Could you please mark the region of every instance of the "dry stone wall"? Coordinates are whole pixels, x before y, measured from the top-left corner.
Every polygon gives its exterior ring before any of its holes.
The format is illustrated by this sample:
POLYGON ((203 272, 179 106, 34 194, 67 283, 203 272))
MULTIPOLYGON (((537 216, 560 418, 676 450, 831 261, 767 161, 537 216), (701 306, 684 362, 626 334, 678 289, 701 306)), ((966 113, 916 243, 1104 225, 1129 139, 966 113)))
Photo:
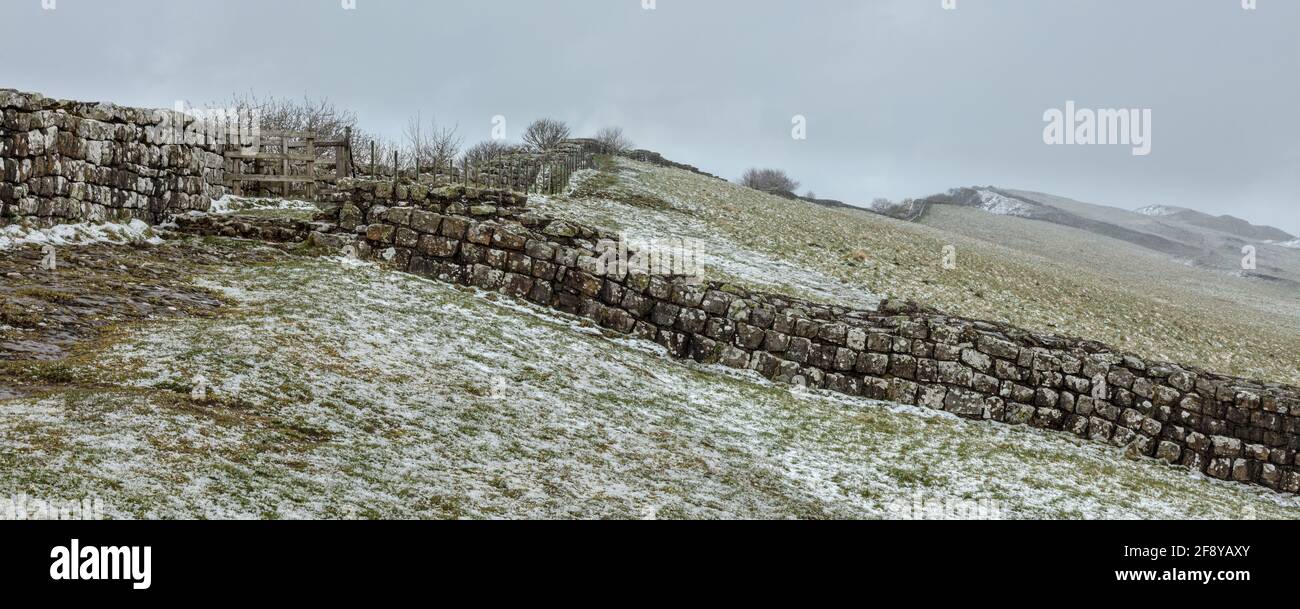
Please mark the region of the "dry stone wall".
POLYGON ((223 159, 217 147, 196 140, 192 117, 176 111, 128 108, 102 103, 90 103, 49 99, 37 94, 0 89, 0 226, 22 223, 45 227, 63 223, 143 220, 153 224, 178 211, 207 210, 212 200, 225 194, 223 159))
POLYGON ((1030 332, 1006 325, 956 317, 906 303, 887 301, 876 311, 856 310, 745 290, 738 286, 633 272, 600 261, 617 248, 610 234, 528 211, 524 197, 462 188, 435 190, 382 183, 349 181, 320 219, 336 225, 331 234, 314 233, 316 240, 332 247, 354 244, 362 256, 381 260, 404 271, 500 292, 591 319, 603 327, 660 343, 675 356, 758 372, 769 379, 946 411, 962 417, 1058 430, 1201 471, 1214 478, 1254 483, 1292 493, 1300 492, 1300 392, 1298 388, 1224 376, 1185 366, 1151 361, 1089 341, 1030 332))
MULTIPOLYGON (((1148 360, 1089 341, 1030 332, 1003 324, 960 318, 900 302, 886 302, 876 311, 854 310, 678 276, 631 271, 611 259, 620 248, 614 235, 530 211, 522 195, 457 186, 434 189, 417 185, 344 179, 323 212, 324 224, 297 222, 290 226, 249 220, 182 217, 176 229, 293 241, 307 234, 328 247, 355 246, 361 256, 382 260, 401 270, 504 293, 591 319, 603 327, 659 343, 675 356, 755 371, 773 380, 942 410, 964 417, 1059 430, 1202 471, 1215 478, 1254 483, 1292 493, 1300 493, 1300 388, 1224 376, 1186 366, 1148 360)), ((212 200, 225 194, 223 160, 217 145, 190 136, 193 118, 177 112, 48 99, 36 94, 0 89, 0 226, 16 223, 49 226, 62 223, 143 220, 155 224, 179 212, 209 209, 212 200)), ((537 180, 506 168, 501 181, 537 180)))

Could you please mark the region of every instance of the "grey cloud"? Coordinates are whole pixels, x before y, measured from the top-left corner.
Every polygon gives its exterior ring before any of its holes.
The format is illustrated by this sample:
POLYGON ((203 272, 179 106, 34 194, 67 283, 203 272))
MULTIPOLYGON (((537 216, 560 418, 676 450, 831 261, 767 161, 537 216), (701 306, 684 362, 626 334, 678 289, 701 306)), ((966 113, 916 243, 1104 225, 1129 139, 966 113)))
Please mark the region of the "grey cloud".
POLYGON ((328 97, 357 110, 366 128, 397 135, 406 117, 418 110, 459 126, 471 141, 487 136, 492 115, 505 114, 514 133, 536 116, 556 115, 584 131, 617 122, 641 145, 731 178, 750 165, 782 166, 821 196, 856 202, 929 194, 959 185, 988 184, 1036 190, 1131 208, 1156 202, 1236 215, 1300 234, 1300 127, 1294 116, 1300 96, 1299 2, 1260 0, 1256 11, 1244 11, 1236 0, 1055 1, 1051 0, 956 0, 957 10, 943 10, 940 0, 822 1, 658 0, 656 11, 642 11, 640 0, 357 0, 357 11, 344 11, 339 0, 58 0, 55 11, 42 11, 40 0, 6 0, 0 8, 7 35, 0 42, 0 84, 50 95, 166 107, 179 98, 206 104, 239 91, 328 97), (1047 147, 1041 142, 1042 112, 1070 100, 1087 107, 1139 107, 1154 110, 1152 155, 1134 158, 1125 146, 1047 147), (809 139, 790 139, 790 117, 808 117, 809 139))

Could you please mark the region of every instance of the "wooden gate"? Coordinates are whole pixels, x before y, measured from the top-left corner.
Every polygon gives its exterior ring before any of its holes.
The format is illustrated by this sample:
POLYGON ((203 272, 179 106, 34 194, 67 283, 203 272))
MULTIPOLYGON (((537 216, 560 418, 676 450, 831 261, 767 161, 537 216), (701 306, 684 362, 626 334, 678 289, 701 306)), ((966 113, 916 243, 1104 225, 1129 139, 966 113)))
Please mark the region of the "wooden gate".
POLYGON ((292 184, 303 184, 307 200, 315 200, 318 183, 334 184, 341 177, 351 177, 353 170, 351 144, 351 129, 347 128, 342 140, 321 140, 315 132, 261 131, 258 135, 260 140, 257 146, 249 148, 232 147, 223 154, 227 162, 226 185, 236 195, 242 195, 245 182, 280 184, 282 197, 290 197, 292 184), (333 148, 333 174, 317 175, 317 164, 331 161, 317 155, 333 148), (246 162, 251 164, 252 173, 244 172, 246 162))

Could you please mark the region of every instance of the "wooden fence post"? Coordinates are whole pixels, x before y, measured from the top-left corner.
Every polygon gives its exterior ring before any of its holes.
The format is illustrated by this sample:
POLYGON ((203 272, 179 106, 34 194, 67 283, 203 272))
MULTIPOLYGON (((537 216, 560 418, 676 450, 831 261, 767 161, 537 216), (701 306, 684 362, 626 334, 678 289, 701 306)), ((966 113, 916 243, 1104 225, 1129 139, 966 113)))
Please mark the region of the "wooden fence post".
POLYGON ((290 189, 291 183, 287 180, 290 173, 290 162, 287 157, 289 153, 289 139, 287 135, 281 135, 281 148, 285 157, 282 162, 283 176, 285 179, 283 186, 283 193, 284 198, 288 198, 290 194, 290 189))
POLYGON ((233 183, 234 189, 234 194, 237 196, 242 196, 242 181, 241 177, 242 171, 242 159, 238 157, 233 158, 234 164, 234 179, 233 183))
POLYGON ((306 200, 311 201, 315 200, 316 189, 315 178, 316 180, 315 167, 315 139, 313 135, 308 135, 306 139, 307 149, 307 158, 306 165, 307 181, 305 186, 307 195, 306 200))
POLYGON ((346 127, 344 134, 346 147, 335 147, 336 160, 335 165, 336 181, 342 178, 346 175, 350 175, 351 143, 351 127, 346 127))

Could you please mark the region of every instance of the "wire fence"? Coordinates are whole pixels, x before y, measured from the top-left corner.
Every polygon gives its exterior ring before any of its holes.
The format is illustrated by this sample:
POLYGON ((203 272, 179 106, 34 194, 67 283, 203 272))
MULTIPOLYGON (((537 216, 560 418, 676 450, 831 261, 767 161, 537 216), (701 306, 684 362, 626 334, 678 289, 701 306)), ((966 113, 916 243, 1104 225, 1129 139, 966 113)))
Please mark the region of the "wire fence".
POLYGON ((594 151, 576 148, 546 152, 527 152, 513 151, 480 159, 461 158, 422 162, 418 159, 408 159, 405 163, 397 151, 393 151, 387 163, 379 163, 372 142, 368 166, 360 166, 357 173, 375 180, 390 179, 395 181, 410 180, 434 186, 459 184, 463 186, 535 194, 554 195, 564 191, 574 173, 586 169, 595 169, 598 165, 598 154, 594 151))

